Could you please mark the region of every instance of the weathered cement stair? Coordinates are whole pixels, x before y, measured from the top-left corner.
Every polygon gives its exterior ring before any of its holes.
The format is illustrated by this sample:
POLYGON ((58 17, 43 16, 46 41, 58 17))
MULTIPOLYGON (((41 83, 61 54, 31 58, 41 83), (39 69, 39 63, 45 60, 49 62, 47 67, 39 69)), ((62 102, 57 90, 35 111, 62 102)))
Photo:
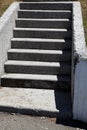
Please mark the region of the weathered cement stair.
POLYGON ((5 64, 5 72, 6 74, 2 76, 1 83, 2 86, 19 87, 36 88, 57 89, 60 87, 64 87, 69 86, 70 88, 71 80, 71 58, 72 38, 72 25, 71 21, 72 17, 72 10, 71 4, 67 3, 44 2, 30 2, 27 0, 25 2, 21 2, 20 4, 20 8, 18 11, 18 17, 16 20, 16 26, 13 31, 14 36, 11 41, 11 48, 8 52, 8 60, 5 64))
MULTIPOLYGON (((59 121, 59 119, 71 119, 72 115, 71 102, 71 96, 70 91, 62 91, 67 88, 71 88, 71 68, 72 62, 71 64, 72 50, 72 4, 63 2, 30 2, 27 0, 24 2, 20 2, 20 8, 18 11, 18 16, 15 22, 15 27, 13 30, 13 37, 11 40, 11 48, 7 51, 8 56, 8 60, 4 65, 5 73, 6 74, 2 75, 1 82, 2 87, 0 93, 0 111, 10 112, 14 113, 14 112, 32 115, 41 116, 57 117, 59 121), (63 88, 60 91, 59 88, 63 88)), ((35 0, 38 1, 40 0, 35 0)))

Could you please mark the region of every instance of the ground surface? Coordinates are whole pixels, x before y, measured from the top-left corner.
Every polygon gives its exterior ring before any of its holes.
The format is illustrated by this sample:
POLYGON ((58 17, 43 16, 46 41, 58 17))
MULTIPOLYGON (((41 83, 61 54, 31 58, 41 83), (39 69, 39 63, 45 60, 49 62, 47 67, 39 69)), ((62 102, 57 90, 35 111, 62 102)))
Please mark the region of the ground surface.
POLYGON ((36 115, 47 116, 56 117, 60 119, 71 119, 72 115, 71 102, 70 92, 62 91, 49 90, 43 89, 34 89, 18 88, 7 88, 3 87, 5 88, 0 88, 0 111, 11 112, 16 112, 29 114, 36 115))
POLYGON ((61 123, 59 120, 56 124, 56 119, 54 118, 37 117, 33 117, 24 115, 20 115, 10 114, 4 113, 0 113, 0 130, 86 130, 86 124, 84 124, 80 122, 75 122, 71 121, 67 122, 69 121, 65 122, 61 121, 61 123))

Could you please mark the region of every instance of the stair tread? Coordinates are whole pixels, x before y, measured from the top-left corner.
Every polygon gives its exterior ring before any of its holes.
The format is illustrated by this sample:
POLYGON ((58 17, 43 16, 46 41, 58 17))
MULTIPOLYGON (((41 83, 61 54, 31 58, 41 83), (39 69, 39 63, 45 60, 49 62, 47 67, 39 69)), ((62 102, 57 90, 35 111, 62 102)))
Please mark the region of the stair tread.
POLYGON ((61 13, 59 12, 64 12, 71 13, 71 11, 69 10, 30 10, 20 9, 17 11, 23 11, 27 12, 25 11, 30 12, 54 12, 55 13, 56 12, 61 13))
POLYGON ((64 76, 50 75, 46 75, 32 74, 20 74, 16 73, 18 74, 12 73, 8 73, 10 74, 5 74, 2 76, 1 77, 1 78, 10 79, 19 79, 23 80, 21 79, 28 80, 41 80, 54 81, 59 81, 57 80, 66 81, 70 81, 70 76, 64 76))
POLYGON ((43 19, 31 18, 18 18, 15 20, 19 20, 32 21, 71 21, 68 19, 57 19, 59 18, 55 19, 43 19))
POLYGON ((21 28, 15 27, 14 30, 18 30, 31 31, 53 31, 58 32, 56 31, 66 32, 69 30, 67 29, 59 29, 51 28, 53 29, 49 28, 21 28))
POLYGON ((22 4, 26 3, 30 3, 28 4, 33 3, 31 4, 35 3, 36 4, 41 3, 39 4, 43 3, 41 4, 45 3, 49 4, 47 3, 51 4, 55 3, 58 4, 56 3, 61 4, 70 4, 74 2, 70 1, 69 2, 67 1, 68 2, 64 1, 32 1, 34 2, 28 1, 29 2, 25 1, 27 2, 23 1, 25 2, 18 2, 20 3, 24 3, 22 4))
MULTIPOLYGON (((14 40, 21 41, 31 41, 38 42, 36 41, 41 42, 65 42, 65 39, 51 39, 39 38, 12 38, 12 41, 16 41, 14 40)), ((69 40, 68 39, 68 41, 69 41, 69 40)))
MULTIPOLYGON (((62 56, 63 52, 62 50, 49 50, 35 49, 11 49, 7 51, 11 53, 13 52, 14 53, 32 53, 45 54, 61 54, 62 56)), ((70 53, 70 51, 66 51, 66 53, 70 53)))
POLYGON ((62 62, 63 63, 57 62, 43 62, 39 61, 41 62, 35 61, 25 61, 11 60, 7 60, 9 61, 5 62, 5 65, 14 65, 27 66, 38 66, 51 67, 61 67, 61 65, 65 65, 63 66, 67 65, 65 66, 70 66, 70 63, 66 63, 62 62))

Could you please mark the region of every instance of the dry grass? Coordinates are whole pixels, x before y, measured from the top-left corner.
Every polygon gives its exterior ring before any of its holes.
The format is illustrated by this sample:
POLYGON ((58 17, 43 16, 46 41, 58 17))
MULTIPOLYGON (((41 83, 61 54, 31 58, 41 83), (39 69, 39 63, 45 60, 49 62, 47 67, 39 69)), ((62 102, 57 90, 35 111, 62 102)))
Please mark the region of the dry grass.
MULTIPOLYGON (((87 44, 87 0, 77 0, 81 2, 83 14, 83 20, 85 32, 86 42, 87 44)), ((7 8, 13 1, 21 1, 19 0, 0 0, 0 17, 7 8)), ((60 1, 61 1, 62 0, 60 0, 60 1)), ((72 0, 72 1, 73 1, 74 0, 72 0)))
POLYGON ((3 13, 8 7, 12 2, 17 1, 21 1, 19 0, 0 0, 0 17, 3 13))
POLYGON ((85 32, 86 44, 87 42, 87 0, 78 0, 81 2, 83 13, 83 20, 85 32))

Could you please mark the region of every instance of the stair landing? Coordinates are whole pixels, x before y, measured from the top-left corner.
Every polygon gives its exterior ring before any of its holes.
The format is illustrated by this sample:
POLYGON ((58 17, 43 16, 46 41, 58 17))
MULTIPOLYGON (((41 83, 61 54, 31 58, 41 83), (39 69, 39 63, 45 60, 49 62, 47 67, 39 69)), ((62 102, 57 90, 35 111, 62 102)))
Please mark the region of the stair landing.
POLYGON ((15 113, 19 113, 33 115, 52 117, 56 117, 60 119, 70 119, 72 117, 71 112, 71 101, 70 94, 69 92, 59 91, 52 90, 40 89, 31 89, 17 88, 13 88, 5 87, 0 89, 0 111, 10 112, 15 113))

